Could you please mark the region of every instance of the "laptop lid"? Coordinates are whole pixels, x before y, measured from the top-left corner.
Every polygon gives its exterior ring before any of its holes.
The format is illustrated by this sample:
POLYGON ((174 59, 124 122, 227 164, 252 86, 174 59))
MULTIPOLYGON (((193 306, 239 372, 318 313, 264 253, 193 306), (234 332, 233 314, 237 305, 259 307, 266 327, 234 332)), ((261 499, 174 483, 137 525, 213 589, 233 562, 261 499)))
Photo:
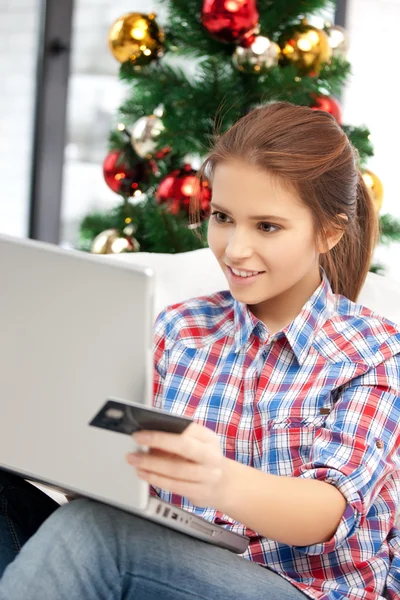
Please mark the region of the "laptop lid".
POLYGON ((154 281, 152 271, 146 267, 119 262, 111 264, 102 257, 61 248, 52 244, 0 235, 0 467, 20 474, 26 478, 49 484, 63 491, 80 493, 128 509, 143 509, 148 505, 149 485, 137 477, 134 470, 125 460, 125 454, 137 448, 131 437, 87 426, 109 396, 152 405, 152 342, 154 281))

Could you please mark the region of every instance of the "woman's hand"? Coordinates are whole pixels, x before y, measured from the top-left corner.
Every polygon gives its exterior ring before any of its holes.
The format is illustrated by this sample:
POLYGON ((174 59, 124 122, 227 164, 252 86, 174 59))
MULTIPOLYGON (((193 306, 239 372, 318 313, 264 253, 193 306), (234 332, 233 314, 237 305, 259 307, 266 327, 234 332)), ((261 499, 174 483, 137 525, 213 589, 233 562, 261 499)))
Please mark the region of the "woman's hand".
POLYGON ((228 460, 223 454, 218 436, 210 429, 196 423, 191 423, 182 434, 169 433, 158 431, 146 431, 136 432, 133 437, 137 443, 149 447, 149 452, 130 453, 125 457, 129 463, 136 467, 138 476, 152 485, 187 498, 193 504, 200 507, 206 507, 217 508, 224 492, 228 460))

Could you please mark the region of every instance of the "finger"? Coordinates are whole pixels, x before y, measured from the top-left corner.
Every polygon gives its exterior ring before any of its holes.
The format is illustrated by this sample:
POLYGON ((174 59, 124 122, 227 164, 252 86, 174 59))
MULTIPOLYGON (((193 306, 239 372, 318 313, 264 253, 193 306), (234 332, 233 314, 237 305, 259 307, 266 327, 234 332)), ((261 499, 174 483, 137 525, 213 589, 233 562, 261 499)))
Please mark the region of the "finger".
POLYGON ((178 457, 168 458, 164 456, 149 454, 143 454, 140 458, 140 463, 133 463, 132 459, 132 455, 128 455, 127 461, 138 469, 148 471, 160 475, 166 476, 171 479, 178 480, 182 480, 194 482, 201 482, 206 480, 210 477, 209 468, 205 468, 195 463, 182 460, 178 457))
MULTIPOLYGON (((150 438, 146 440, 146 446, 174 454, 185 458, 194 462, 199 462, 207 464, 211 463, 215 461, 215 447, 190 436, 185 437, 181 434, 168 433, 159 431, 147 431, 142 433, 150 434, 150 438)), ((138 440, 140 444, 140 438, 138 440)))
POLYGON ((219 444, 219 439, 216 433, 212 429, 194 422, 193 422, 183 431, 182 435, 187 436, 189 435, 194 438, 204 442, 217 441, 219 444))
MULTIPOLYGON (((147 453, 142 453, 144 454, 148 454, 154 456, 158 456, 171 459, 177 457, 177 455, 173 453, 165 451, 166 450, 159 450, 155 448, 153 448, 147 453)), ((140 451, 136 451, 139 452, 140 454, 140 451)))
POLYGON ((137 472, 140 479, 147 481, 151 485, 171 493, 177 494, 177 495, 189 498, 194 496, 194 492, 198 484, 185 482, 181 480, 176 480, 163 475, 157 474, 143 470, 138 470, 137 472))

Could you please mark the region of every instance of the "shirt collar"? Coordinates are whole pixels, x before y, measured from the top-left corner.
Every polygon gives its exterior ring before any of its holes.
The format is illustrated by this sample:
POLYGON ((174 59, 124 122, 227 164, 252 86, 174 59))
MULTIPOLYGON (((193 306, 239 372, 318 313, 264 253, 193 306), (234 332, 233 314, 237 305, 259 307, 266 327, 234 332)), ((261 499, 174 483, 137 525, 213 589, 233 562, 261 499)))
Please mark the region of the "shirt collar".
MULTIPOLYGON (((305 304, 297 317, 280 331, 274 334, 273 341, 285 336, 289 343, 300 366, 304 363, 316 335, 326 321, 331 317, 335 310, 336 299, 324 269, 320 265, 321 283, 305 304)), ((252 333, 258 336, 263 344, 270 343, 270 336, 267 326, 253 315, 246 304, 234 300, 234 351, 237 352, 246 345, 252 333)))

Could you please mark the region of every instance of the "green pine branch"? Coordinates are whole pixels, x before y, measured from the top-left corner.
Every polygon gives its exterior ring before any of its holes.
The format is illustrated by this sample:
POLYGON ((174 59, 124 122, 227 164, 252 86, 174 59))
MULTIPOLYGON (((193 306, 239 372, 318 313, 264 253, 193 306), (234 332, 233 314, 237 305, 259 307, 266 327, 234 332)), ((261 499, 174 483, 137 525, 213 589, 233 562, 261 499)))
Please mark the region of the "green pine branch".
POLYGON ((374 156, 374 151, 370 139, 370 131, 365 127, 357 127, 349 125, 343 125, 343 129, 349 138, 351 142, 359 152, 360 166, 361 168, 365 168, 367 163, 368 158, 374 156))
MULTIPOLYGON (((165 4, 168 9, 168 18, 165 28, 167 51, 176 51, 179 55, 189 57, 202 57, 208 55, 217 57, 221 60, 229 60, 235 48, 235 44, 221 43, 210 36, 201 23, 201 11, 203 4, 203 0, 159 0, 160 4, 165 4)), ((282 31, 287 27, 298 22, 303 18, 311 15, 322 9, 330 8, 334 10, 335 2, 331 0, 281 0, 277 2, 273 0, 259 0, 257 6, 260 16, 259 21, 261 35, 265 35, 276 41, 282 31)))
POLYGON ((396 218, 389 214, 383 214, 380 219, 381 235, 380 240, 383 245, 387 246, 393 242, 400 242, 400 219, 396 219, 396 218))
MULTIPOLYGON (((333 58, 331 65, 326 65, 318 76, 314 77, 307 76, 299 77, 296 68, 291 65, 284 67, 277 66, 265 74, 257 75, 239 72, 233 65, 231 60, 228 64, 213 55, 203 59, 198 65, 195 75, 191 81, 181 69, 166 64, 150 65, 137 72, 128 62, 121 66, 121 78, 131 80, 131 95, 120 108, 118 118, 128 126, 133 125, 140 116, 151 114, 156 106, 162 103, 164 107, 163 123, 166 129, 157 140, 158 150, 170 144, 180 156, 191 153, 205 154, 217 127, 218 132, 225 130, 253 107, 272 100, 284 100, 309 107, 312 103, 312 94, 320 89, 332 93, 340 89, 349 71, 349 62, 333 58)), ((113 143, 121 144, 124 138, 114 134, 113 143)))
POLYGON ((102 213, 97 211, 87 215, 81 224, 79 249, 83 251, 90 251, 94 238, 107 229, 116 228, 122 236, 126 223, 126 219, 130 218, 136 227, 135 238, 139 243, 141 252, 172 253, 179 253, 201 248, 207 247, 206 235, 207 223, 203 222, 198 229, 190 228, 187 214, 183 212, 176 215, 171 213, 166 205, 160 205, 151 197, 146 201, 137 204, 127 203, 121 203, 110 211, 102 213))
POLYGON ((287 27, 297 23, 302 19, 316 13, 322 9, 330 8, 335 9, 335 2, 327 0, 279 0, 279 3, 274 0, 268 0, 265 2, 258 2, 258 7, 260 14, 260 21, 261 32, 276 41, 283 30, 287 27))

